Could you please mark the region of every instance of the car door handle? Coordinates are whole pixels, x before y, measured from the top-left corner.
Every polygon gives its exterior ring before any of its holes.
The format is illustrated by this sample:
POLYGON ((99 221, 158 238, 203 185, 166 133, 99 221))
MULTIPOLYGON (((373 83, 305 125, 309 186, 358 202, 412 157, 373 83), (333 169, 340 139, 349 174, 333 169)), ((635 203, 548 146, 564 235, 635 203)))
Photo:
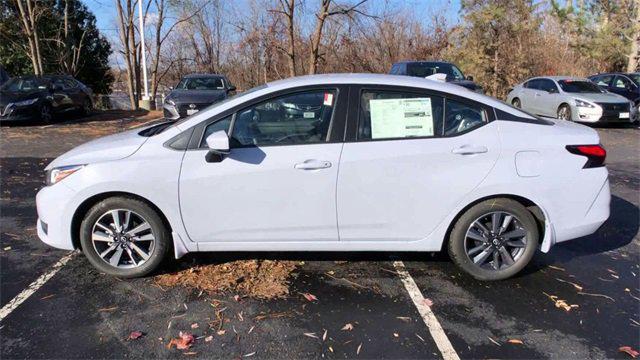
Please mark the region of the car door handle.
POLYGON ((454 148, 452 151, 453 154, 466 155, 468 155, 484 153, 488 152, 488 148, 485 146, 480 146, 464 145, 457 148, 454 148))
POLYGON ((324 161, 311 159, 309 160, 303 161, 305 162, 295 164, 294 167, 295 169, 304 170, 314 170, 321 169, 330 168, 332 164, 328 161, 324 161))

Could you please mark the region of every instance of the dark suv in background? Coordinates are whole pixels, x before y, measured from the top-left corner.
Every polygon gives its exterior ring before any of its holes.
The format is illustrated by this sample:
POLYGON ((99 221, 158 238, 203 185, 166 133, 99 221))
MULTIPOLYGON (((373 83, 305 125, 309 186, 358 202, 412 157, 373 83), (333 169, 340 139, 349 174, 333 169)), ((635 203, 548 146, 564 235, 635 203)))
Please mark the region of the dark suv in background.
POLYGON ((588 78, 595 83, 601 88, 610 92, 621 95, 632 101, 636 106, 640 105, 640 73, 608 73, 604 74, 600 74, 591 76, 588 78))
POLYGON ((214 74, 191 74, 182 78, 178 84, 166 97, 163 106, 164 118, 172 120, 182 118, 193 114, 219 101, 226 99, 236 89, 225 76, 214 74))
POLYGON ((85 116, 93 110, 93 93, 91 89, 69 75, 46 75, 44 76, 25 76, 15 77, 9 80, 0 87, 0 121, 18 121, 33 120, 45 122, 50 122, 56 115, 71 112, 79 112, 85 116))
POLYGON ((476 92, 483 93, 482 87, 473 82, 473 76, 465 76, 460 69, 451 63, 442 61, 404 61, 393 64, 389 74, 394 75, 404 75, 424 78, 439 73, 446 74, 446 81, 466 88, 476 92))

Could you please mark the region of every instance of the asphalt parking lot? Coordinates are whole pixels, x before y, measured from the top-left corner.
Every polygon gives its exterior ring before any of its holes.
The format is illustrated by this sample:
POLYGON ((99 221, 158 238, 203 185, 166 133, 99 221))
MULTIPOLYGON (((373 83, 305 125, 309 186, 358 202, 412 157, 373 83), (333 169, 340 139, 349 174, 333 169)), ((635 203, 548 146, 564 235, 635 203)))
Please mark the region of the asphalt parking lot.
MULTIPOLYGON (((576 358, 629 358, 619 347, 640 348, 640 250, 639 244, 640 133, 636 127, 597 128, 607 152, 613 200, 611 217, 596 234, 554 247, 549 254, 538 253, 522 274, 507 281, 488 283, 478 282, 463 274, 443 254, 369 253, 269 253, 193 254, 166 266, 164 274, 200 266, 254 260, 295 261, 295 268, 288 278, 288 295, 266 300, 240 296, 232 290, 214 294, 190 287, 166 287, 159 285, 156 277, 124 281, 98 273, 81 255, 75 255, 21 304, 2 314, 0 322, 0 358, 211 358, 576 358), (166 347, 181 331, 193 334, 196 339, 187 350, 166 347), (444 332, 427 326, 419 309, 426 306, 444 332), (421 293, 418 299, 407 288, 402 265, 421 293), (143 333, 138 339, 128 339, 135 330, 143 333), (448 342, 455 352, 442 354, 448 342)), ((0 127, 0 229, 0 298, 2 309, 38 279, 69 253, 47 247, 38 240, 35 231, 35 193, 43 184, 43 167, 55 157, 81 142, 151 120, 151 117, 47 125, 0 127)))

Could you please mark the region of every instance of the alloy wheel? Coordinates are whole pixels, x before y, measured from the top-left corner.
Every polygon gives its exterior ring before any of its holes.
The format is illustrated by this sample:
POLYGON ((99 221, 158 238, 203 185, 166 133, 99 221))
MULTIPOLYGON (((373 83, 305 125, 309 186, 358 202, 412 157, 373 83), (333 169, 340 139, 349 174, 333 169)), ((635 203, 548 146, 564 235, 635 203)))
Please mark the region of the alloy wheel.
POLYGON ((514 215, 508 212, 502 211, 495 211, 483 215, 474 221, 467 230, 465 238, 465 252, 469 258, 476 266, 486 270, 490 270, 494 271, 507 269, 512 266, 521 258, 525 251, 527 244, 527 231, 520 220, 514 215))
POLYGON ((107 212, 100 216, 93 226, 91 239, 94 249, 100 258, 111 266, 116 268, 127 269, 139 267, 145 263, 151 256, 154 250, 156 238, 148 221, 138 214, 130 210, 124 209, 115 209, 107 212))
POLYGON ((564 106, 562 106, 558 111, 558 119, 565 120, 570 120, 570 111, 568 107, 564 106))
POLYGON ((49 122, 51 119, 51 111, 49 106, 45 104, 44 106, 43 104, 40 110, 40 117, 41 121, 45 122, 49 122))

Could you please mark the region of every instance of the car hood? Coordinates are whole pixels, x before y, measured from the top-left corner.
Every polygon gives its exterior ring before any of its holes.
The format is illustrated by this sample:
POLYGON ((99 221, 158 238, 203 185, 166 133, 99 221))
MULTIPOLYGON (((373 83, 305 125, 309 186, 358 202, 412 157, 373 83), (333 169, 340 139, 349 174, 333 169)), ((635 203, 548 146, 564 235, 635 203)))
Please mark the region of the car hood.
POLYGON ((569 94, 577 99, 588 100, 586 101, 596 102, 611 103, 628 102, 629 100, 622 96, 616 94, 610 93, 578 93, 574 94, 569 94))
POLYGON ((18 92, 0 91, 0 105, 4 106, 9 103, 27 100, 45 95, 47 93, 42 90, 33 90, 35 91, 22 92, 18 92))
POLYGON ((99 138, 88 142, 76 147, 60 156, 51 162, 46 168, 46 170, 61 166, 78 165, 117 160, 125 158, 136 152, 149 138, 138 134, 146 127, 143 127, 99 138))
POLYGON ((212 103, 226 98, 226 90, 172 90, 166 98, 177 102, 186 103, 212 103))

